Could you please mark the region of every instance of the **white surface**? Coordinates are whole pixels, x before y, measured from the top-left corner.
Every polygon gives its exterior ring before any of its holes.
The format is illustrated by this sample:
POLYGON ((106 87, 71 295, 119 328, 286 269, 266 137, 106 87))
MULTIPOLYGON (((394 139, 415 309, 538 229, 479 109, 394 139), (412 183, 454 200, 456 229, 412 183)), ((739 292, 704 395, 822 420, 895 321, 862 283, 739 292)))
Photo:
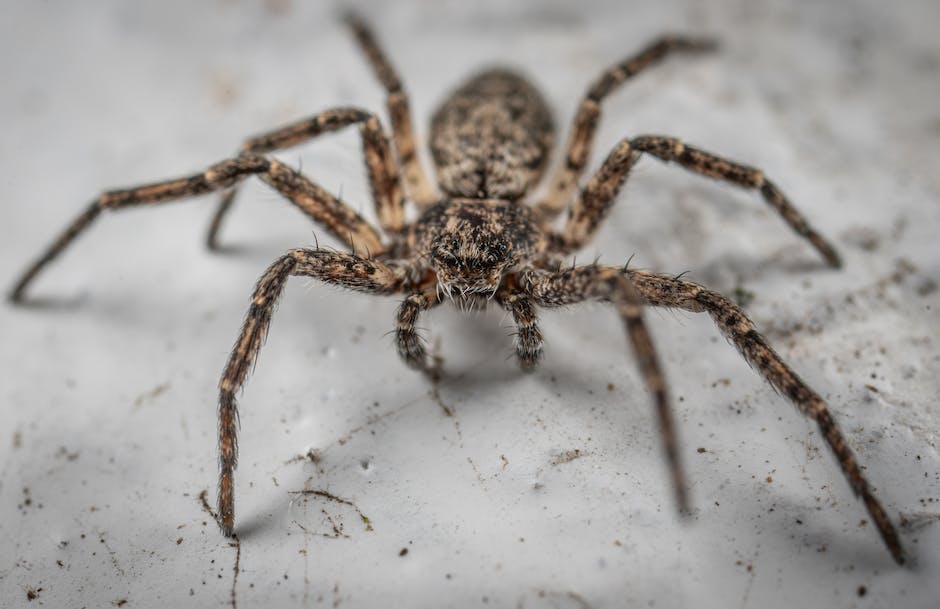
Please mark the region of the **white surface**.
MULTIPOLYGON (((929 607, 940 597, 940 525, 919 515, 940 513, 938 280, 940 43, 936 40, 937 4, 927 0, 895 10, 882 3, 606 3, 515 3, 511 9, 426 2, 366 11, 407 84, 422 137, 434 104, 467 72, 494 59, 523 66, 546 92, 565 131, 578 98, 599 71, 663 30, 715 33, 725 47, 714 57, 667 63, 607 101, 594 164, 625 134, 666 133, 762 167, 842 250, 847 268, 831 272, 754 196, 644 160, 597 241, 582 255, 680 273, 730 294, 739 286, 757 295, 748 310, 781 353, 830 403, 890 514, 916 520, 901 532, 913 565, 896 568, 845 482, 814 428, 760 380, 702 316, 651 310, 648 318, 671 382, 696 512, 687 524, 677 519, 650 407, 613 314, 599 306, 543 315, 548 357, 538 373, 522 376, 511 360, 510 323, 498 312, 472 317, 437 310, 425 321, 447 364, 440 398, 456 412, 449 418, 429 393, 429 383, 399 363, 389 336, 396 301, 345 294, 301 281, 290 283, 256 371, 242 397, 241 463, 236 480, 241 557, 236 591, 239 607, 381 606, 606 607, 929 607), (354 502, 371 523, 370 531, 350 506, 293 493, 319 488, 354 502), (321 451, 320 464, 291 460, 311 448, 321 451), (346 537, 331 539, 330 517, 346 537)), ((247 187, 222 235, 234 252, 216 257, 201 248, 211 200, 106 216, 33 286, 33 308, 1 307, 0 576, 0 606, 99 607, 218 606, 231 602, 234 552, 199 506, 198 493, 215 485, 216 382, 259 272, 285 248, 313 243, 311 225, 263 187, 247 187)), ((245 136, 336 104, 382 109, 382 92, 331 10, 275 1, 137 4, 8 1, 0 24, 1 200, 0 277, 6 285, 100 189, 186 174, 227 156, 245 136)), ((371 214, 354 132, 281 155, 371 214)))

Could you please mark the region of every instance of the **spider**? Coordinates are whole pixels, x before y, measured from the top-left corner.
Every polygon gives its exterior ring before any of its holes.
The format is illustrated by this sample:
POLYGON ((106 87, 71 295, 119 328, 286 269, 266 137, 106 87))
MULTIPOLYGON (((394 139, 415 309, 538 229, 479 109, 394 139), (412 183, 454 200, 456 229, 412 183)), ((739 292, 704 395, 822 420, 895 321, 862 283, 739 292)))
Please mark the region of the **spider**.
POLYGON ((645 154, 693 172, 755 191, 834 268, 841 265, 838 254, 762 171, 693 147, 674 137, 647 135, 622 139, 583 187, 579 188, 601 113, 601 102, 627 81, 672 55, 705 53, 716 48, 712 40, 666 35, 600 74, 579 104, 561 165, 554 171, 545 196, 532 202, 528 194, 543 178, 556 131, 551 113, 539 91, 520 74, 501 67, 480 72, 459 86, 433 114, 429 144, 440 192, 429 181, 417 157, 408 99, 400 80, 368 25, 354 14, 346 22, 384 88, 391 125, 390 141, 378 115, 355 107, 337 107, 246 140, 238 154, 191 176, 102 193, 22 275, 9 297, 19 303, 33 279, 104 211, 158 204, 221 190, 221 200, 206 237, 209 249, 217 249, 219 229, 234 200, 238 183, 254 174, 348 247, 348 253, 323 248, 293 249, 276 259, 258 280, 240 333, 220 379, 218 523, 226 537, 234 534, 234 471, 236 467, 238 418, 236 396, 256 360, 287 279, 303 275, 369 295, 405 295, 397 310, 395 334, 398 352, 408 366, 428 373, 434 366, 415 327, 420 314, 449 300, 464 310, 496 304, 508 312, 517 328, 514 351, 520 367, 531 371, 541 360, 543 339, 535 311, 595 300, 612 305, 621 317, 640 370, 653 401, 680 513, 689 510, 685 481, 666 382, 642 315, 645 306, 668 307, 706 313, 756 371, 818 426, 855 494, 863 501, 893 559, 902 564, 905 558, 896 530, 870 486, 824 400, 779 357, 740 308, 725 296, 695 283, 669 275, 601 264, 565 267, 563 259, 591 241, 607 215, 632 168, 645 154), (379 227, 373 225, 340 199, 268 154, 350 126, 358 126, 379 227), (417 220, 406 223, 406 207, 410 203, 417 207, 417 220), (559 228, 554 221, 567 209, 567 217, 559 228))

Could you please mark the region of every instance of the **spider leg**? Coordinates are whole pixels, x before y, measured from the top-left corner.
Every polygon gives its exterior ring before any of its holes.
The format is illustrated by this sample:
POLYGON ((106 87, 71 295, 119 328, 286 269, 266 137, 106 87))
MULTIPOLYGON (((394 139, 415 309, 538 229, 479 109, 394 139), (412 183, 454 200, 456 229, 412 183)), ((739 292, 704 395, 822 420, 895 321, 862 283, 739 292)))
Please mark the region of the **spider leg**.
POLYGON ((557 272, 526 270, 519 277, 519 287, 537 306, 548 307, 564 306, 591 300, 610 302, 615 306, 623 321, 642 375, 648 389, 653 396, 659 421, 659 426, 680 512, 688 512, 688 502, 685 477, 680 458, 674 420, 665 382, 652 341, 643 319, 643 301, 629 278, 616 268, 593 265, 577 267, 557 272))
POLYGON ((378 232, 365 220, 342 201, 296 171, 277 161, 254 155, 243 155, 211 166, 203 173, 127 189, 107 191, 101 195, 83 212, 21 276, 8 297, 15 302, 22 301, 27 288, 41 270, 51 262, 82 233, 88 228, 101 212, 173 201, 228 188, 250 175, 257 175, 311 218, 320 223, 355 252, 368 256, 381 255, 385 250, 378 232))
MULTIPOLYGON (((397 234, 404 228, 404 208, 398 168, 393 157, 383 128, 377 116, 358 108, 334 108, 247 139, 242 146, 240 154, 245 155, 264 154, 298 145, 322 134, 336 131, 351 125, 359 126, 368 177, 377 211, 380 226, 389 233, 397 234)), ((237 186, 232 186, 224 191, 207 233, 207 246, 213 250, 218 249, 218 234, 223 220, 235 199, 237 186)))
POLYGON ((678 139, 658 136, 642 136, 621 140, 583 190, 574 205, 562 235, 556 236, 554 246, 565 253, 577 250, 591 239, 612 205, 617 194, 632 168, 643 152, 665 161, 673 161, 696 173, 760 192, 767 204, 777 211, 792 229, 807 240, 833 268, 841 266, 840 258, 834 247, 813 228, 805 218, 788 200, 773 182, 765 178, 762 171, 686 145, 678 139))
POLYGON ((313 277, 330 284, 375 295, 387 295, 400 291, 405 282, 404 268, 389 266, 378 261, 349 254, 322 250, 296 249, 289 252, 275 261, 260 278, 253 292, 252 300, 237 340, 220 379, 219 416, 219 450, 220 472, 218 492, 218 523, 226 537, 234 533, 234 470, 237 464, 237 442, 238 416, 235 395, 242 387, 255 362, 268 330, 274 310, 288 278, 293 275, 313 277))
POLYGON ((668 35, 657 39, 638 53, 609 68, 592 84, 577 110, 566 146, 563 165, 556 169, 550 182, 547 196, 537 207, 543 219, 547 222, 553 219, 570 205, 587 162, 601 112, 600 102, 628 80, 645 70, 659 63, 668 56, 678 53, 700 53, 713 50, 718 46, 714 40, 668 35))
POLYGON ((386 102, 390 117, 395 148, 399 161, 403 168, 405 181, 411 199, 421 208, 427 207, 438 201, 439 197, 424 171, 418 157, 408 98, 397 73, 390 63, 386 54, 379 45, 372 31, 364 20, 356 14, 351 13, 346 15, 346 20, 363 52, 366 56, 373 70, 387 92, 386 102))
POLYGON ((822 435, 837 459, 844 474, 855 494, 862 499, 884 542, 894 559, 900 564, 904 562, 904 553, 895 528, 881 504, 876 497, 824 400, 793 371, 767 343, 741 309, 727 298, 698 284, 664 275, 641 271, 607 267, 611 271, 623 272, 630 279, 642 298, 651 306, 673 307, 695 312, 706 312, 747 361, 779 392, 787 397, 806 416, 816 421, 822 435))
POLYGON ((416 323, 420 314, 438 305, 441 301, 436 284, 434 284, 423 290, 410 294, 401 304, 398 309, 396 321, 396 340, 398 353, 408 366, 416 370, 429 371, 432 365, 427 356, 426 350, 421 338, 416 329, 416 323))
POLYGON ((500 305, 510 313, 517 328, 515 346, 518 363, 523 370, 530 371, 536 368, 542 357, 543 336, 539 327, 533 299, 523 292, 515 288, 505 287, 496 292, 495 298, 500 305))

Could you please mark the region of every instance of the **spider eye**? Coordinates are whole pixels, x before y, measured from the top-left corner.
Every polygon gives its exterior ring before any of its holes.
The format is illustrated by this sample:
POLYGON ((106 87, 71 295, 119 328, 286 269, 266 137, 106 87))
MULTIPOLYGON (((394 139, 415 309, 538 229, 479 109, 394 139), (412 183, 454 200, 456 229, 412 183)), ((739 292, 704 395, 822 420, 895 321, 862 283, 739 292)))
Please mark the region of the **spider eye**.
POLYGON ((504 257, 509 248, 508 244, 503 241, 498 242, 492 243, 487 247, 488 258, 492 261, 495 261, 504 257))

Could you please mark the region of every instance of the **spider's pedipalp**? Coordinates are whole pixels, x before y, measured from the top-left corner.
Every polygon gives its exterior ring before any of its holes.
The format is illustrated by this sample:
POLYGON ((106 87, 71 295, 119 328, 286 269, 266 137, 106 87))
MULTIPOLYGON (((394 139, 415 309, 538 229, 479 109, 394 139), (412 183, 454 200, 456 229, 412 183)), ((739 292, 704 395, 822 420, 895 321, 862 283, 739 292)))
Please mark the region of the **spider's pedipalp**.
POLYGON ((508 311, 512 316, 517 329, 515 336, 515 353, 520 367, 525 371, 532 371, 538 366, 543 354, 543 336, 539 327, 535 307, 532 299, 522 291, 508 286, 503 286, 495 295, 496 299, 504 309, 508 311))
POLYGON ((434 283, 433 285, 419 292, 412 293, 399 306, 396 319, 396 342, 398 353, 408 366, 414 369, 425 371, 429 370, 432 364, 427 355, 426 349, 416 328, 417 319, 421 313, 440 304, 442 295, 440 291, 440 284, 434 283))

